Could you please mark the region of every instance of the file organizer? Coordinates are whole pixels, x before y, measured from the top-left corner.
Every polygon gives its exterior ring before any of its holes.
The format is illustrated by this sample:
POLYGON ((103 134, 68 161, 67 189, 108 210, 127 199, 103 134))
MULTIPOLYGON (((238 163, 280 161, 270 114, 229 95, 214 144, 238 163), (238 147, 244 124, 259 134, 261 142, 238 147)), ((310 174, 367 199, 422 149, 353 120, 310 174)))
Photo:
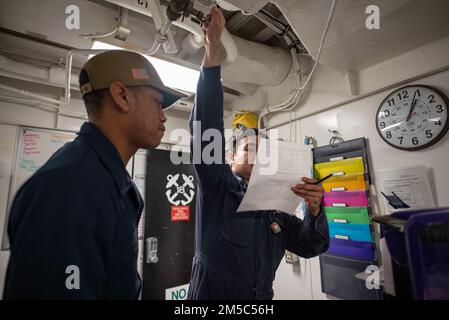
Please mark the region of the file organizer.
POLYGON ((324 207, 324 211, 326 215, 327 219, 329 223, 338 223, 359 224, 370 224, 370 219, 368 211, 368 208, 362 207, 324 207))
POLYGON ((365 190, 362 191, 358 191, 336 192, 326 192, 323 199, 324 201, 324 206, 329 207, 369 207, 368 200, 368 196, 365 190))
POLYGON ((355 175, 350 175, 335 177, 330 178, 322 183, 322 187, 326 192, 347 191, 354 191, 366 189, 365 174, 353 174, 355 175))
POLYGON ((329 223, 329 231, 331 239, 336 239, 356 241, 367 242, 374 242, 371 234, 370 224, 353 224, 333 223, 329 223))
POLYGON ((321 282, 323 292, 342 299, 380 299, 382 295, 381 290, 367 289, 364 281, 356 277, 356 274, 364 272, 369 265, 378 265, 373 229, 370 219, 371 213, 371 208, 369 192, 369 185, 371 181, 366 138, 357 139, 337 144, 320 147, 313 149, 314 167, 314 177, 318 179, 332 173, 333 177, 323 182, 322 186, 325 191, 322 204, 328 222, 331 241, 328 252, 320 256, 321 282))
POLYGON ((382 297, 380 290, 369 290, 366 288, 365 281, 355 278, 355 274, 362 272, 369 266, 371 265, 371 262, 358 259, 347 258, 332 254, 327 254, 320 256, 321 279, 322 291, 340 299, 357 300, 380 300, 382 297))
POLYGON ((314 165, 314 174, 317 179, 320 179, 332 173, 337 181, 339 176, 345 176, 355 174, 364 174, 364 166, 363 159, 360 157, 357 158, 338 160, 338 161, 319 163, 314 165))
POLYGON ((335 239, 331 239, 331 246, 328 251, 328 253, 339 256, 344 257, 350 256, 360 260, 367 261, 373 260, 375 257, 373 244, 369 242, 365 242, 346 240, 335 239))

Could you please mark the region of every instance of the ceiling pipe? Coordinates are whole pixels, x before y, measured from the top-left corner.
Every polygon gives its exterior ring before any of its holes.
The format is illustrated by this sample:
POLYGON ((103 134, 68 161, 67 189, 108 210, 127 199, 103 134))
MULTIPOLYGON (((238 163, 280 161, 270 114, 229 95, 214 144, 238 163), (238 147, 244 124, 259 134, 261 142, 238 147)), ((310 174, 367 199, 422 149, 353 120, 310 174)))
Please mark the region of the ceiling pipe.
MULTIPOLYGON (((237 58, 238 52, 235 43, 231 34, 225 29, 222 35, 222 42, 225 53, 223 64, 224 65, 232 63, 237 58)), ((200 25, 197 24, 187 17, 187 18, 177 20, 172 22, 172 24, 189 32, 195 34, 195 41, 201 39, 201 43, 204 36, 200 25)), ((147 16, 153 17, 153 15, 149 9, 143 5, 139 5, 137 1, 131 0, 104 0, 106 1, 135 12, 137 12, 147 16)), ((165 9, 165 6, 160 6, 165 9)))
POLYGON ((78 81, 78 77, 71 74, 72 67, 73 55, 78 54, 82 55, 97 54, 107 50, 77 49, 72 49, 67 52, 65 60, 65 69, 61 68, 53 67, 48 68, 44 67, 34 66, 13 60, 1 55, 0 56, 0 68, 12 73, 20 75, 25 75, 37 79, 45 80, 51 83, 57 84, 64 83, 64 100, 59 100, 53 99, 37 94, 31 93, 25 90, 19 89, 1 84, 0 88, 8 91, 35 98, 42 101, 54 103, 58 105, 70 103, 71 94, 70 90, 72 81, 78 81))
MULTIPOLYGON (((281 84, 286 78, 290 70, 292 64, 292 60, 288 51, 283 49, 275 48, 262 44, 245 40, 232 35, 225 28, 222 34, 222 42, 224 53, 222 60, 222 70, 223 78, 231 79, 244 85, 256 88, 261 85, 274 86, 281 84)), ((203 32, 200 26, 187 17, 185 19, 173 21, 173 25, 180 27, 194 34, 194 38, 186 39, 184 45, 193 52, 202 46, 203 32)), ((133 0, 106 0, 106 1, 139 13, 149 16, 153 16, 150 10, 144 6, 133 0)), ((246 90, 245 95, 249 92, 254 93, 255 90, 246 90)))
POLYGON ((148 52, 147 53, 148 55, 152 55, 156 54, 159 49, 168 39, 168 33, 172 22, 171 20, 167 20, 161 28, 157 31, 156 36, 156 37, 152 46, 148 52))
MULTIPOLYGON (((70 82, 78 82, 78 76, 72 74, 65 69, 57 66, 43 67, 20 62, 1 55, 0 56, 0 69, 4 70, 14 75, 25 76, 30 79, 43 80, 47 83, 59 86, 64 84, 66 95, 70 90, 70 82)), ((59 105, 64 102, 62 101, 53 99, 37 94, 31 93, 25 90, 19 89, 5 85, 1 85, 0 88, 8 91, 35 98, 47 102, 55 103, 59 105)), ((71 101, 68 97, 64 100, 67 104, 71 101)))
POLYGON ((184 51, 187 55, 191 56, 198 52, 203 46, 203 41, 202 37, 199 37, 192 33, 191 33, 185 37, 182 43, 182 47, 184 51))
POLYGON ((44 67, 32 66, 29 64, 20 62, 6 57, 7 56, 0 55, 0 69, 2 69, 14 73, 22 75, 26 75, 35 78, 49 80, 50 76, 50 69, 44 67))
POLYGON ((53 103, 60 104, 60 100, 58 100, 50 98, 40 95, 32 93, 28 91, 22 89, 18 89, 13 87, 1 84, 0 85, 0 89, 6 90, 12 92, 22 95, 30 97, 47 102, 53 103))
MULTIPOLYGON (((0 55, 0 69, 10 72, 10 73, 15 74, 29 78, 34 78, 40 80, 44 80, 50 84, 60 85, 64 85, 65 81, 65 68, 54 65, 47 67, 38 66, 27 63, 24 63, 7 57, 3 55, 0 55)), ((71 74, 71 82, 78 82, 78 76, 74 74, 71 74)))
MULTIPOLYGON (((195 40, 199 40, 197 42, 203 41, 203 33, 200 25, 192 21, 188 17, 183 19, 179 19, 171 22, 173 25, 183 29, 195 35, 195 40)), ((148 6, 140 5, 137 1, 129 0, 104 0, 106 1, 127 9, 153 18, 153 14, 148 6)), ((226 45, 228 44, 224 43, 225 51, 232 53, 234 50, 232 44, 226 45)), ((166 7, 161 5, 162 11, 166 11, 166 7)))

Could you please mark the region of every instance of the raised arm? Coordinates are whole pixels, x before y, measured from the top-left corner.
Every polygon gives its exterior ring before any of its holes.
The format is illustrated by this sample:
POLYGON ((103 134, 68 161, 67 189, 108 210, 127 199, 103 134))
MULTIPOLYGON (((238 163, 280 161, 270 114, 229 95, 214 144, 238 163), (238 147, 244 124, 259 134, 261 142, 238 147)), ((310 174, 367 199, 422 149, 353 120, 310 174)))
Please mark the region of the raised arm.
POLYGON ((223 172, 229 169, 225 162, 224 148, 225 150, 223 115, 223 91, 221 81, 220 52, 221 44, 221 35, 224 28, 225 20, 221 11, 217 8, 212 8, 204 28, 204 37, 205 53, 203 61, 193 110, 192 111, 189 124, 191 136, 191 152, 194 164, 202 187, 208 187, 218 183, 223 172), (215 153, 206 152, 212 149, 205 149, 211 142, 220 147, 221 154, 218 157, 215 153), (202 157, 204 151, 211 155, 216 155, 210 159, 218 160, 211 163, 202 157), (210 129, 214 129, 215 133, 210 129))

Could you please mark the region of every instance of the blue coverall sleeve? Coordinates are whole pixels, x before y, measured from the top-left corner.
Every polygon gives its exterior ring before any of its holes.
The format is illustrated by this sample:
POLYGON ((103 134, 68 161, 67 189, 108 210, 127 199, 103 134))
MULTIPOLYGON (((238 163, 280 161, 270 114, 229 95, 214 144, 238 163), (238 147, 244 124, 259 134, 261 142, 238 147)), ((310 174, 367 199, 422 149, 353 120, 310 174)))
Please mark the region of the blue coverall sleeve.
POLYGON ((19 191, 12 206, 8 230, 11 240, 11 259, 7 275, 4 299, 102 299, 107 281, 108 267, 112 256, 114 235, 117 218, 117 213, 106 185, 106 181, 101 179, 92 179, 95 173, 75 169, 71 172, 66 170, 54 170, 33 178, 19 191), (77 279, 77 271, 79 271, 79 283, 77 279))
POLYGON ((220 183, 226 173, 231 174, 231 170, 225 161, 225 145, 223 115, 223 90, 221 80, 221 66, 201 68, 194 105, 190 118, 189 124, 191 140, 191 154, 195 168, 203 191, 220 183), (204 150, 206 154, 212 154, 217 161, 210 163, 206 163, 202 156, 204 150), (211 142, 218 147, 211 152, 211 148, 205 149, 211 142), (213 138, 208 138, 210 132, 213 138), (219 152, 218 156, 215 152, 219 152))
POLYGON ((328 224, 321 205, 321 210, 318 216, 311 215, 306 212, 304 220, 292 215, 286 215, 287 217, 287 250, 305 258, 311 258, 326 252, 329 246, 329 237, 328 224))

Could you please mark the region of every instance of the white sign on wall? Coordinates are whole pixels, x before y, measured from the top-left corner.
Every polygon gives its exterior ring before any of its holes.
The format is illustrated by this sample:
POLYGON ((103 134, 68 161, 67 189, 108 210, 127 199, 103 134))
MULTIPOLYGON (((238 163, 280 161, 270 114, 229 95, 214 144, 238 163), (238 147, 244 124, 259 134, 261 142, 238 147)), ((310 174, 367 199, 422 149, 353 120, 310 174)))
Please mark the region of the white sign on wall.
POLYGON ((169 288, 165 290, 165 299, 168 300, 186 300, 187 298, 187 293, 189 288, 189 284, 184 284, 186 285, 176 286, 178 287, 169 288))
POLYGON ((406 209, 433 208, 436 206, 433 195, 426 167, 422 164, 417 166, 402 167, 394 169, 385 169, 379 171, 379 178, 382 188, 379 196, 383 198, 386 213, 389 214, 397 210, 406 209))

